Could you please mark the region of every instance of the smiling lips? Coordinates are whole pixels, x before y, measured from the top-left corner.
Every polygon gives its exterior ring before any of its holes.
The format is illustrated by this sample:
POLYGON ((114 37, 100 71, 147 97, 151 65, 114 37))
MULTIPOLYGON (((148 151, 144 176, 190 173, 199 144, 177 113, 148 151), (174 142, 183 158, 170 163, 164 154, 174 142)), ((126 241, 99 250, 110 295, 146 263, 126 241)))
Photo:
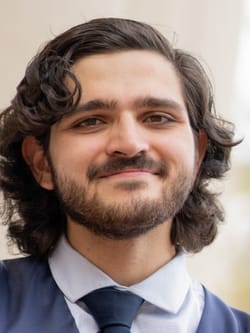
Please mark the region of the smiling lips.
POLYGON ((158 173, 153 170, 146 169, 130 168, 126 168, 124 169, 115 171, 107 173, 101 175, 100 178, 105 178, 115 176, 120 176, 118 175, 125 176, 133 176, 150 175, 157 175, 158 173))

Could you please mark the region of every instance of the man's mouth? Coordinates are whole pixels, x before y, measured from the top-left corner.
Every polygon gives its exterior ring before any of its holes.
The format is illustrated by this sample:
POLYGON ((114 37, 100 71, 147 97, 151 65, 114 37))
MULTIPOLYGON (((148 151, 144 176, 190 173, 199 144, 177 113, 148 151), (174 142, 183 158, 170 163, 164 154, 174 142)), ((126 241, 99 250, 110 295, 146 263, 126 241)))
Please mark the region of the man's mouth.
POLYGON ((90 181, 96 179, 101 179, 111 177, 139 177, 154 176, 165 177, 167 173, 167 167, 166 163, 156 162, 151 159, 144 156, 137 156, 129 159, 119 158, 115 158, 111 159, 105 164, 99 166, 93 165, 89 168, 88 173, 88 177, 90 181))
POLYGON ((140 168, 123 168, 125 169, 117 170, 113 171, 104 173, 100 175, 100 178, 104 178, 109 177, 122 175, 120 176, 144 176, 156 175, 160 174, 152 170, 140 168))

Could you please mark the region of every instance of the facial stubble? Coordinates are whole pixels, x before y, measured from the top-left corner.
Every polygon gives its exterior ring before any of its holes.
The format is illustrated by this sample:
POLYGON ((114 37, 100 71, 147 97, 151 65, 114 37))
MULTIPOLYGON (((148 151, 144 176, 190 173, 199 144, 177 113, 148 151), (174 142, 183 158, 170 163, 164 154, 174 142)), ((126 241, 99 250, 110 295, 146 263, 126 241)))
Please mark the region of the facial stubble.
MULTIPOLYGON (((75 223, 83 226, 93 233, 100 236, 111 239, 128 239, 140 236, 159 225, 172 219, 182 208, 193 186, 193 179, 188 173, 183 171, 178 174, 173 181, 168 180, 168 176, 166 173, 164 185, 158 198, 154 199, 140 195, 140 191, 145 191, 148 184, 137 180, 127 181, 120 185, 120 191, 124 191, 124 198, 123 202, 115 202, 115 196, 113 202, 108 204, 103 201, 102 196, 104 193, 96 193, 91 197, 87 190, 86 186, 80 185, 71 177, 59 173, 55 168, 50 159, 50 165, 56 193, 62 209, 68 218, 75 223)), ((97 181, 93 178, 91 182, 97 181)), ((159 175, 158 177, 164 177, 159 175)))

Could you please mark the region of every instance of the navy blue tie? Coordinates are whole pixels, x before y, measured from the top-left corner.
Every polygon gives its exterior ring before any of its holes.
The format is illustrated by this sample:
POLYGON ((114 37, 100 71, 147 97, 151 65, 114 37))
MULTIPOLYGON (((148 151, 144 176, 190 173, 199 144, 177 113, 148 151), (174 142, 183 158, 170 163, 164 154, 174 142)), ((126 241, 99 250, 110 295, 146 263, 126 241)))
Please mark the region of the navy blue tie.
POLYGON ((143 302, 142 298, 127 291, 121 291, 117 289, 110 287, 98 289, 88 294, 81 299, 78 303, 84 302, 87 306, 90 312, 93 316, 97 323, 100 329, 100 333, 127 333, 131 332, 130 328, 135 317, 139 309, 143 302))

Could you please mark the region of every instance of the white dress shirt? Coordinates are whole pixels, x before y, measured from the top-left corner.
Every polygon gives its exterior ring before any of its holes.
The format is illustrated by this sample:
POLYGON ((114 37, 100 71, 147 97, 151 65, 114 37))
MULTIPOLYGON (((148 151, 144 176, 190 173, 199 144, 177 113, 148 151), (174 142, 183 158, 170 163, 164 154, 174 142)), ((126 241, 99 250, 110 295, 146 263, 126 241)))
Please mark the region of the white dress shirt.
POLYGON ((76 303, 76 301, 93 290, 109 286, 114 286, 124 290, 128 290, 141 297, 145 300, 138 313, 131 327, 131 333, 195 333, 201 317, 204 305, 204 296, 202 287, 198 282, 191 279, 186 270, 185 259, 183 254, 177 255, 174 259, 144 280, 134 285, 127 287, 118 284, 107 275, 73 249, 63 236, 49 259, 49 265, 54 279, 65 297, 66 302, 73 317, 80 333, 97 333, 98 329, 97 325, 92 316, 88 313, 88 309, 82 309, 76 303))

